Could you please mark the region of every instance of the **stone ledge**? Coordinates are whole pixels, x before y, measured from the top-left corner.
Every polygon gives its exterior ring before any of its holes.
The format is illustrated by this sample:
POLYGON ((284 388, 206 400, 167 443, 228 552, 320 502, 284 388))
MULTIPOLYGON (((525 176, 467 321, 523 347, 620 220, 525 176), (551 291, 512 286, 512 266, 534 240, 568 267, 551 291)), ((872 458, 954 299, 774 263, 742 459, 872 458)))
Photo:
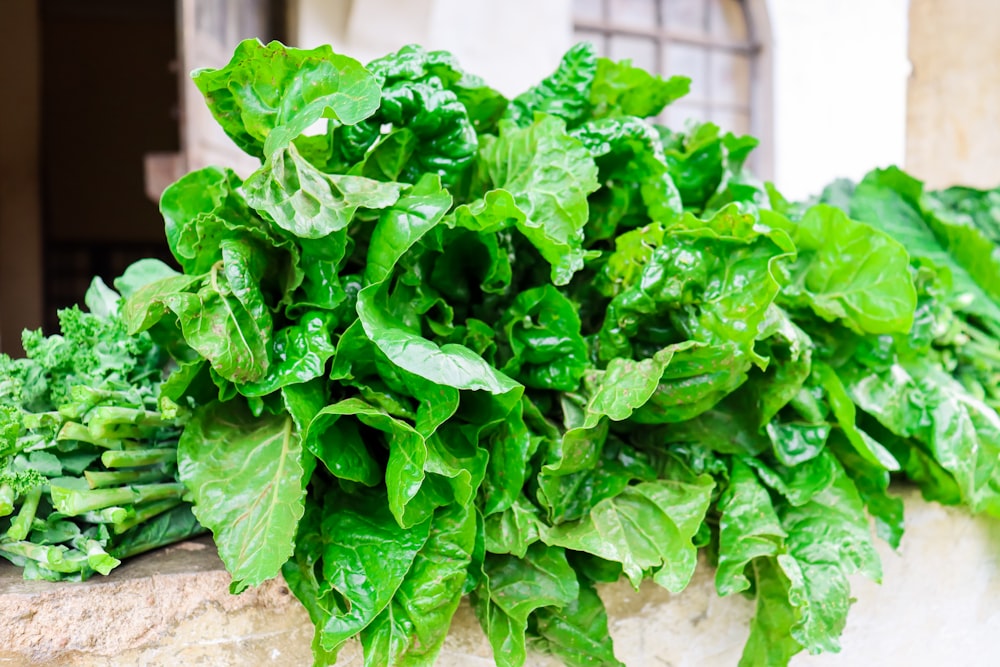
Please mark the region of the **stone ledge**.
MULTIPOLYGON (((134 558, 108 576, 74 584, 22 581, 19 570, 3 562, 0 571, 0 665, 52 667, 111 667, 279 665, 311 665, 310 643, 312 628, 304 611, 281 581, 272 581, 235 597, 228 593, 229 578, 207 537, 134 558)), ((885 572, 883 587, 859 578, 852 583, 857 601, 849 617, 841 654, 796 657, 795 667, 890 665, 933 667, 943 664, 983 667, 998 664, 996 639, 1000 634, 1000 522, 970 517, 960 510, 926 503, 912 489, 903 489, 907 508, 907 530, 899 554, 880 543, 885 572)), ((628 666, 728 667, 737 665, 753 603, 741 597, 721 599, 715 594, 712 570, 702 563, 689 588, 676 596, 654 585, 644 585, 637 593, 624 583, 601 587, 618 655, 628 666)), ((492 653, 468 605, 462 605, 437 665, 444 667, 492 667, 492 653)), ((358 667, 363 663, 359 646, 353 642, 342 651, 338 666, 358 667)), ((554 667, 558 663, 541 655, 528 659, 532 667, 554 667)))

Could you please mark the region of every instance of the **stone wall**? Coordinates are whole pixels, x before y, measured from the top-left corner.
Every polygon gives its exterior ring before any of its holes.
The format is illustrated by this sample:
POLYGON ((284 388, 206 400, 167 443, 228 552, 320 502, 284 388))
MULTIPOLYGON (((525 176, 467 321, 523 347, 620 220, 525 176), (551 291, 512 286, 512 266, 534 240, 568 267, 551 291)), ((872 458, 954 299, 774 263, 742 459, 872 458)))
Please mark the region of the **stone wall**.
POLYGON ((906 167, 930 187, 939 188, 960 184, 986 188, 1000 186, 1000 34, 1000 4, 994 0, 911 0, 909 54, 912 70, 908 93, 906 167))
MULTIPOLYGON (((310 664, 311 627, 305 613, 281 581, 273 581, 235 597, 228 594, 228 578, 207 537, 136 558, 106 577, 79 584, 24 583, 15 567, 0 566, 0 665, 52 667, 156 667, 273 665, 291 667, 310 664)), ((1000 522, 970 517, 963 511, 924 502, 914 490, 906 490, 907 533, 897 554, 880 542, 885 572, 883 586, 857 578, 852 589, 858 600, 850 614, 840 654, 802 655, 793 660, 793 667, 838 667, 880 665, 989 667, 997 664, 997 638, 1000 634, 1000 522)), ((630 667, 736 667, 754 605, 743 597, 720 599, 714 590, 712 569, 702 562, 688 589, 676 596, 648 581, 638 593, 623 583, 601 588, 619 658, 630 667)), ((469 606, 461 606, 438 664, 442 667, 491 667, 491 652, 469 606)), ((359 646, 352 642, 342 652, 338 666, 359 667, 363 662, 359 646)), ((531 667, 554 667, 559 663, 537 654, 528 660, 531 667)))

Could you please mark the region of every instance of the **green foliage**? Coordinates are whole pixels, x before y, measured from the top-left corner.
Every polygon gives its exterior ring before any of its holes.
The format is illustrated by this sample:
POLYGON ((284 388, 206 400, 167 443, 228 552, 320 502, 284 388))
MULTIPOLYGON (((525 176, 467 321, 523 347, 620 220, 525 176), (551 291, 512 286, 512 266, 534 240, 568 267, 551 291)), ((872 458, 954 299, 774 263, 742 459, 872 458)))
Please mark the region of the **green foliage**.
MULTIPOLYGON (((814 205, 791 203, 744 169, 756 139, 724 133, 712 123, 669 129, 648 121, 689 88, 684 78, 665 79, 597 56, 588 44, 572 48, 552 75, 511 101, 461 69, 450 55, 409 46, 363 67, 325 48, 307 51, 243 42, 229 66, 194 75, 222 129, 263 164, 243 183, 230 171, 208 168, 181 178, 162 197, 167 240, 184 274, 147 261, 131 267, 118 285, 127 296, 117 334, 142 359, 154 339, 179 362, 159 397, 165 412, 186 420, 176 456, 198 519, 212 531, 237 591, 281 572, 314 621, 316 664, 330 664, 347 638, 360 637, 367 665, 433 665, 462 594, 469 594, 499 665, 524 665, 529 645, 575 665, 617 665, 597 584, 626 576, 635 587, 647 578, 675 593, 687 585, 702 549, 717 566, 717 592, 754 595, 757 608, 741 665, 785 665, 798 651, 837 651, 851 601, 849 576, 881 577, 867 518, 895 548, 902 537, 902 506, 890 492, 892 477, 913 479, 930 498, 1000 515, 1000 272, 994 191, 924 192, 921 184, 895 168, 829 187, 814 205), (305 135, 322 118, 326 131, 305 135)), ((14 537, 30 522, 38 476, 49 478, 60 505, 112 518, 117 512, 71 479, 81 462, 68 456, 44 457, 23 444, 24 433, 55 432, 61 417, 3 408, 0 447, 18 454, 0 479, 0 509, 20 507, 14 537)), ((96 346, 29 340, 28 347, 46 363, 0 361, 0 395, 43 407, 67 388, 47 380, 50 367, 86 387, 91 373, 140 367, 96 346)), ((141 409, 130 416, 96 409, 84 423, 90 439, 144 436, 160 425, 141 409)), ((54 572, 86 554, 95 570, 108 564, 96 550, 67 557, 12 540, 0 550, 54 572)), ((194 520, 178 504, 111 557, 141 549, 158 535, 175 536, 194 520)), ((148 503, 172 502, 166 488, 136 478, 132 492, 148 503)), ((65 335, 87 339, 90 324, 70 318, 65 335)), ((108 308, 108 292, 96 290, 91 309, 108 308)))
MULTIPOLYGON (((59 312, 61 333, 45 337, 41 331, 24 332, 26 358, 14 359, 0 354, 0 555, 22 568, 26 579, 83 580, 97 573, 107 575, 123 558, 191 537, 204 531, 191 514, 191 504, 182 501, 185 487, 177 481, 176 456, 181 420, 161 414, 156 403, 167 355, 148 335, 129 336, 119 312, 119 294, 96 278, 85 298, 91 313, 75 307, 59 312)), ((142 271, 158 269, 141 265, 129 280, 139 284, 142 271)))

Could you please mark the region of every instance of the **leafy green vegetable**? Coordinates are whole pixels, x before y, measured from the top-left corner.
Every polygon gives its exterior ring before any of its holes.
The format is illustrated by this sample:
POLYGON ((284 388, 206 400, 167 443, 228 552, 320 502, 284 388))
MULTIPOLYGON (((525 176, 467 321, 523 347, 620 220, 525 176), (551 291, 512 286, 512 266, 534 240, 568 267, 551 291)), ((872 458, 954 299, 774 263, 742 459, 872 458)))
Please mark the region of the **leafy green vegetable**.
MULTIPOLYGON (((499 665, 525 665, 528 647, 552 653, 571 665, 618 665, 597 585, 626 576, 635 587, 647 578, 675 593, 686 586, 704 548, 722 596, 743 591, 757 601, 741 665, 785 665, 798 651, 837 651, 851 601, 849 576, 882 576, 868 521, 895 547, 901 542, 903 506, 889 491, 893 479, 913 479, 929 498, 1000 514, 1000 272, 996 192, 924 192, 920 183, 894 168, 828 187, 815 203, 791 203, 744 168, 756 140, 723 132, 711 122, 670 129, 650 122, 690 84, 602 58, 586 43, 570 50, 552 75, 511 101, 462 69, 448 53, 407 46, 363 67, 325 47, 307 51, 243 42, 228 67, 194 75, 222 129, 263 164, 244 183, 229 170, 208 167, 169 187, 161 203, 168 244, 184 273, 148 260, 132 266, 118 284, 126 298, 116 340, 138 348, 126 365, 114 346, 77 358, 57 340, 26 339, 29 352, 54 359, 45 368, 3 360, 0 369, 0 420, 2 552, 40 577, 108 568, 120 557, 191 530, 196 516, 212 531, 237 591, 281 572, 314 621, 316 664, 332 664, 346 639, 360 637, 367 665, 433 665, 462 594, 469 594, 499 665), (160 368, 164 349, 177 363, 167 381, 133 394, 132 384, 89 382, 93 374, 160 368), (51 517, 51 505, 95 524, 77 532, 51 517), (194 516, 170 478, 175 453, 194 516), (183 423, 180 438, 155 435, 183 423), (156 365, 141 360, 156 340, 156 365)), ((118 295, 98 288, 87 299, 94 312, 113 312, 118 295)))
POLYGON ((107 575, 125 557, 191 537, 205 531, 192 517, 190 504, 182 501, 184 486, 177 481, 176 458, 180 420, 163 415, 156 407, 162 370, 169 360, 147 335, 129 336, 119 312, 119 294, 96 278, 85 298, 92 312, 84 312, 76 307, 59 312, 61 333, 45 337, 40 331, 24 332, 26 358, 14 359, 0 354, 0 516, 10 517, 0 524, 0 554, 23 568, 25 578, 56 580, 83 580, 97 573, 107 575))

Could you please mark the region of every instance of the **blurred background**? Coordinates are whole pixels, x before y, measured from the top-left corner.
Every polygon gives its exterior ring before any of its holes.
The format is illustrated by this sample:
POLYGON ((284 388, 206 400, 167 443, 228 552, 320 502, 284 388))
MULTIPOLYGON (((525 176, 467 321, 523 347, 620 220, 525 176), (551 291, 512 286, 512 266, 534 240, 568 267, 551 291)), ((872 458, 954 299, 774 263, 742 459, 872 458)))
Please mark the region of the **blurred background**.
POLYGON ((575 41, 591 40, 603 55, 624 59, 663 75, 683 74, 692 78, 691 95, 664 112, 667 125, 680 126, 689 118, 712 121, 729 130, 762 139, 750 167, 793 200, 809 196, 837 177, 859 178, 870 169, 897 163, 935 188, 959 183, 983 187, 1000 184, 1000 43, 994 34, 1000 22, 1000 1, 979 0, 143 0, 0 0, 0 304, 0 351, 18 354, 22 328, 54 328, 56 309, 80 302, 92 275, 112 279, 141 256, 169 258, 156 202, 164 187, 186 171, 210 164, 228 165, 247 176, 256 162, 239 152, 216 127, 187 75, 193 68, 224 66, 239 40, 252 36, 307 48, 326 44, 365 63, 409 43, 453 51, 465 68, 512 97, 554 69, 562 53, 575 41))

